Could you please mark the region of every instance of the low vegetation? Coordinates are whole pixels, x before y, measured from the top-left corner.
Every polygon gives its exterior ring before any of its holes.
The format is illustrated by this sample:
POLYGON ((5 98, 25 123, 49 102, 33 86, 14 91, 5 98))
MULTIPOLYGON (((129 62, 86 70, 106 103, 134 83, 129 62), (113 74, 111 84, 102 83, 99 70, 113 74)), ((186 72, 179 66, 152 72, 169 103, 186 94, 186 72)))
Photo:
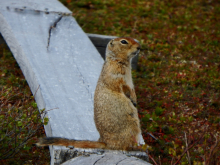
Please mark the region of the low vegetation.
POLYGON ((44 150, 33 145, 37 141, 37 137, 44 136, 44 129, 43 124, 48 124, 47 123, 49 119, 45 118, 44 123, 42 123, 40 116, 44 111, 43 109, 40 114, 39 112, 33 96, 27 83, 20 69, 10 51, 6 46, 6 44, 1 44, 0 47, 0 164, 6 165, 8 164, 12 165, 29 164, 49 164, 50 157, 48 148, 44 150))

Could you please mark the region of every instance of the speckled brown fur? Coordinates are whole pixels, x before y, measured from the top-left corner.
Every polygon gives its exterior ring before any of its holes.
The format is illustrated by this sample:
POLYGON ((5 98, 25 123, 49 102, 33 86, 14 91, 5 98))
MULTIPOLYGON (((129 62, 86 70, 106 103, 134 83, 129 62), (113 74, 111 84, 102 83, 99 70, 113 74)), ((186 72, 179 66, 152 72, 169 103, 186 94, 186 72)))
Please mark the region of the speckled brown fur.
POLYGON ((136 41, 131 38, 118 38, 113 40, 108 44, 106 54, 106 59, 100 76, 97 85, 94 98, 94 115, 96 126, 100 134, 100 138, 99 141, 107 144, 106 148, 110 149, 123 150, 129 150, 134 147, 139 140, 139 136, 141 133, 139 120, 137 110, 133 104, 137 105, 136 104, 136 96, 132 80, 131 71, 131 58, 135 56, 139 52, 140 46, 136 41), (121 41, 126 40, 128 44, 122 44, 121 41))

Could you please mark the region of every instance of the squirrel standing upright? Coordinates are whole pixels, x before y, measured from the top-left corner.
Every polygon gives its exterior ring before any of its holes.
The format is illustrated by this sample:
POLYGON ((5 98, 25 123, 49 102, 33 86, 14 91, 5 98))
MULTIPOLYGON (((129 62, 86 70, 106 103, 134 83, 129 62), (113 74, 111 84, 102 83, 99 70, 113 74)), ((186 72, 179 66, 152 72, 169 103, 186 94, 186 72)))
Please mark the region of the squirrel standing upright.
POLYGON ((141 133, 140 124, 136 107, 137 102, 131 72, 131 59, 139 53, 140 49, 140 44, 135 41, 134 39, 126 37, 119 38, 113 39, 108 43, 106 51, 106 59, 103 66, 96 88, 94 98, 94 118, 97 129, 99 131, 100 137, 98 141, 82 141, 70 139, 66 139, 57 137, 49 137, 40 139, 37 145, 40 146, 54 145, 73 146, 77 148, 96 148, 116 150, 136 150, 135 146, 139 141, 139 137, 141 133))

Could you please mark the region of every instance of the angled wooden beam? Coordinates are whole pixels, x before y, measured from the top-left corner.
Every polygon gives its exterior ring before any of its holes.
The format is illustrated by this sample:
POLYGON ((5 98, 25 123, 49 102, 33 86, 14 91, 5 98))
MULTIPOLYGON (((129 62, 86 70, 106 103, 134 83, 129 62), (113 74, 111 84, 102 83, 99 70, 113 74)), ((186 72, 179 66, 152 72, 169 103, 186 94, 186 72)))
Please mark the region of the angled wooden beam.
MULTIPOLYGON (((78 157, 76 157, 73 159, 71 159, 63 163, 62 165, 151 165, 151 164, 146 162, 146 159, 145 161, 137 158, 136 157, 128 156, 124 153, 119 151, 110 151, 112 152, 107 151, 105 153, 99 154, 96 153, 78 157)), ((146 158, 146 155, 142 155, 142 158, 146 158)), ((141 158, 141 155, 138 156, 141 158)))
MULTIPOLYGON (((62 137, 81 140, 91 140, 95 141, 99 139, 99 134, 95 126, 93 116, 93 97, 97 81, 103 64, 103 60, 92 43, 71 15, 71 12, 56 0, 8 0, 6 1, 0 1, 0 32, 11 50, 23 73, 28 83, 33 94, 36 93, 35 98, 39 109, 45 109, 49 118, 49 123, 45 127, 46 135, 62 137)), ((51 164, 60 164, 68 159, 80 155, 78 154, 74 155, 69 148, 57 146, 50 146, 51 164)), ((74 149, 75 153, 80 153, 82 149, 74 149)), ((115 153, 112 153, 114 158, 115 153)))

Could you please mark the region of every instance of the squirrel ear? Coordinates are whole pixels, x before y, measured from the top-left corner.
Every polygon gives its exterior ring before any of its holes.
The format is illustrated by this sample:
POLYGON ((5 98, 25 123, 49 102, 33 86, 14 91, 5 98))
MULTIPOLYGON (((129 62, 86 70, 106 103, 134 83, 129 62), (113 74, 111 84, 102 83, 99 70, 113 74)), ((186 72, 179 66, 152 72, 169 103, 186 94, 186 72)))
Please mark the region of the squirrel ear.
POLYGON ((113 41, 115 40, 111 40, 110 43, 110 44, 113 48, 113 41))

